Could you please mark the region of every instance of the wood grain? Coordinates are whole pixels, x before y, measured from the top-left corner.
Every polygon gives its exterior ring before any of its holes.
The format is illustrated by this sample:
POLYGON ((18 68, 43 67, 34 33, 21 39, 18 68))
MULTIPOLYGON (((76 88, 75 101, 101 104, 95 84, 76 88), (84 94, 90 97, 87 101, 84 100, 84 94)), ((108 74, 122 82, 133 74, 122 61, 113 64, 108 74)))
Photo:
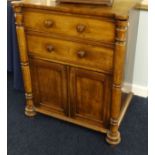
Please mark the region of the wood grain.
POLYGON ((116 34, 117 37, 116 38, 115 46, 114 63, 113 77, 112 96, 111 114, 110 123, 110 130, 107 134, 107 139, 106 137, 107 142, 115 145, 120 143, 121 139, 120 133, 118 130, 119 124, 118 126, 118 121, 120 113, 121 107, 121 101, 122 93, 121 88, 123 80, 124 70, 125 63, 126 49, 126 44, 127 30, 128 22, 126 21, 117 21, 116 34))
POLYGON ((90 68, 91 69, 92 68, 96 69, 104 70, 108 72, 112 72, 113 66, 113 50, 109 48, 106 48, 82 44, 80 44, 63 40, 50 38, 44 38, 43 36, 39 36, 27 35, 27 37, 28 51, 34 55, 46 58, 51 58, 49 59, 57 60, 63 62, 67 62, 70 64, 75 64, 81 66, 79 67, 86 66, 90 68), (54 48, 53 51, 49 52, 47 49, 48 46, 52 46, 54 48), (79 55, 80 51, 82 51, 85 53, 82 57, 79 55))
POLYGON ((47 0, 24 0, 20 1, 15 1, 13 2, 14 6, 22 6, 25 8, 35 8, 39 9, 48 10, 59 12, 74 14, 88 15, 93 16, 100 16, 110 18, 115 18, 119 20, 127 20, 129 16, 129 10, 130 10, 135 7, 136 4, 140 2, 140 0, 114 0, 113 6, 111 7, 107 7, 103 5, 92 5, 74 4, 62 4, 55 2, 54 2, 47 0))
POLYGON ((17 34, 18 42, 20 53, 20 60, 22 73, 23 77, 25 93, 26 102, 25 113, 27 116, 32 117, 36 115, 35 109, 34 107, 33 98, 31 82, 31 78, 29 65, 29 61, 27 53, 27 49, 26 40, 25 32, 23 24, 23 18, 22 9, 19 7, 14 7, 15 15, 16 30, 17 34))
POLYGON ((50 116, 107 134, 106 141, 110 144, 115 145, 120 143, 121 139, 121 135, 119 131, 119 127, 128 107, 131 96, 127 98, 125 106, 122 103, 122 91, 121 91, 123 80, 126 52, 126 45, 128 38, 129 14, 130 10, 134 8, 138 1, 139 0, 115 0, 112 7, 106 7, 103 5, 61 4, 46 0, 23 0, 12 2, 15 14, 17 35, 20 52, 20 58, 22 69, 25 90, 26 104, 25 112, 27 116, 34 116, 36 111, 50 116))
POLYGON ((34 104, 37 106, 42 106, 46 107, 52 111, 52 112, 59 113, 66 115, 68 114, 67 99, 67 75, 65 66, 59 64, 53 63, 48 63, 45 61, 29 59, 32 61, 30 61, 31 67, 30 65, 31 70, 31 74, 34 82, 32 84, 34 91, 35 102, 36 101, 38 101, 34 104))
POLYGON ((100 73, 97 73, 80 69, 75 68, 71 68, 70 71, 70 79, 71 85, 70 83, 71 109, 71 116, 75 119, 97 125, 98 126, 107 128, 110 111, 110 101, 111 103, 110 96, 110 90, 111 86, 110 81, 110 77, 100 73))
POLYGON ((52 33, 64 36, 64 35, 69 36, 74 38, 90 40, 94 40, 98 42, 114 42, 115 38, 115 26, 113 21, 108 21, 96 19, 95 18, 93 19, 82 17, 75 16, 71 15, 60 14, 60 15, 57 13, 50 14, 47 12, 41 11, 43 12, 36 12, 34 9, 32 12, 28 11, 27 10, 24 14, 24 23, 26 28, 32 29, 35 31, 40 31, 50 33, 52 33), (80 26, 85 28, 82 30, 84 31, 81 31, 79 30, 80 26), (50 23, 52 23, 52 25, 51 26, 47 26, 45 25, 50 23), (107 31, 102 31, 102 30, 106 30, 107 31))

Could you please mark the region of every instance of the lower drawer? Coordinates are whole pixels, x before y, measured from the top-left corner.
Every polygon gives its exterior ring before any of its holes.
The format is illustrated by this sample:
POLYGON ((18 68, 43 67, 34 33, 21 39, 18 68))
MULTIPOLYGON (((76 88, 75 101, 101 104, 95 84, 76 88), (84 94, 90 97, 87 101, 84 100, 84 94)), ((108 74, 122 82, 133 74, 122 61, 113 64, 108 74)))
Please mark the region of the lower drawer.
POLYGON ((77 65, 81 67, 86 67, 94 69, 105 70, 103 71, 111 72, 113 67, 113 50, 109 48, 101 47, 100 47, 89 45, 78 43, 52 38, 40 36, 31 35, 27 35, 28 51, 32 54, 39 57, 49 59, 55 61, 59 61, 70 64, 71 65, 77 65))

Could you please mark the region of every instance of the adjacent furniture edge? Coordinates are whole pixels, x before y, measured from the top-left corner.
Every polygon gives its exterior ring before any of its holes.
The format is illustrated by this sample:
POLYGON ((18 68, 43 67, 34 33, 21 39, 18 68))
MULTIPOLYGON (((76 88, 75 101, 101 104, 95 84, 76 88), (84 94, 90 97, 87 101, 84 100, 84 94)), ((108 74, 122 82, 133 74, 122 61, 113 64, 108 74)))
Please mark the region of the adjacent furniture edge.
POLYGON ((148 0, 143 0, 143 1, 137 4, 135 8, 141 10, 148 11, 148 0))

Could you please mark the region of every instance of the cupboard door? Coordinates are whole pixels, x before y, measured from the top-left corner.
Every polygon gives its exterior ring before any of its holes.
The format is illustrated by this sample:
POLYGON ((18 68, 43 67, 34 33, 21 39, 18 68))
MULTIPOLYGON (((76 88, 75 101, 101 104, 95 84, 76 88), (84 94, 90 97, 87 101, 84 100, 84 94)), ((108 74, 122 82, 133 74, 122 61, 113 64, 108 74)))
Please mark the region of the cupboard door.
POLYGON ((48 62, 41 60, 34 59, 30 59, 30 65, 32 81, 32 85, 34 98, 35 106, 38 107, 45 109, 43 110, 48 110, 54 113, 61 114, 68 114, 67 97, 67 81, 66 66, 54 63, 48 62))
POLYGON ((95 125, 102 127, 108 127, 108 123, 110 112, 110 104, 111 96, 110 92, 111 86, 111 77, 103 74, 101 73, 94 72, 76 68, 71 68, 70 71, 70 82, 71 80, 70 87, 70 93, 71 99, 70 103, 71 111, 71 117, 80 121, 82 121, 88 124, 95 125))

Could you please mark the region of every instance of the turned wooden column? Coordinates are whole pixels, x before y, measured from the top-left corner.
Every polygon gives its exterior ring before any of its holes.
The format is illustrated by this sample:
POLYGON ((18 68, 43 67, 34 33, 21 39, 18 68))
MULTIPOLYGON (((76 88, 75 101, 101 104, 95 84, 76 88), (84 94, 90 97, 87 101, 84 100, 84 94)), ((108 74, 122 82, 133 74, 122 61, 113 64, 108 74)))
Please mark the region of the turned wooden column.
POLYGON ((34 107, 33 100, 32 89, 31 82, 31 78, 29 64, 27 52, 27 48, 26 41, 25 33, 23 25, 23 18, 22 9, 20 3, 13 2, 13 8, 15 13, 16 27, 17 36, 19 49, 20 59, 22 72, 24 84, 25 93, 26 101, 25 113, 26 115, 31 117, 35 115, 36 113, 34 107))
POLYGON ((118 122, 119 117, 121 108, 121 96, 122 94, 121 89, 123 78, 124 69, 123 67, 125 62, 126 48, 126 35, 128 27, 128 21, 118 21, 117 19, 116 24, 116 35, 115 42, 114 61, 113 78, 112 93, 112 97, 111 112, 110 125, 110 129, 107 134, 106 140, 109 144, 113 144, 114 145, 120 143, 121 139, 120 133, 118 130, 119 125, 118 122))

